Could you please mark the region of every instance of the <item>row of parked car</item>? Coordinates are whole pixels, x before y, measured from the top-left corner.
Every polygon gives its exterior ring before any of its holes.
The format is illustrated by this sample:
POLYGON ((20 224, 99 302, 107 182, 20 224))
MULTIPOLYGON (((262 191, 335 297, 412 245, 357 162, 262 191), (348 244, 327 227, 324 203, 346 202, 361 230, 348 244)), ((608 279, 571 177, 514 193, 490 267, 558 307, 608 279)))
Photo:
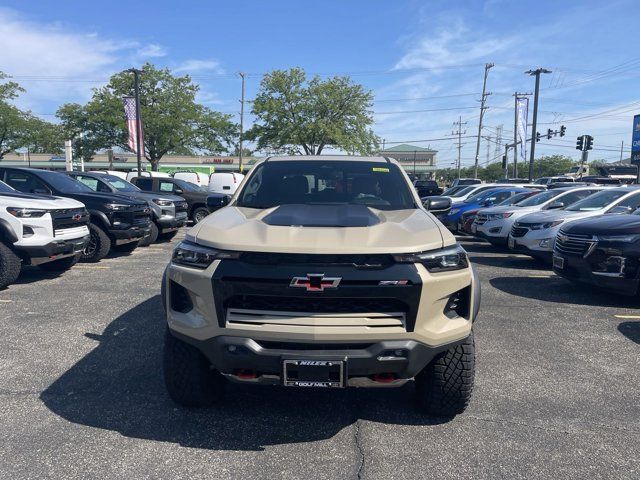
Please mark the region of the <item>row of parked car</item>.
POLYGON ((211 194, 191 183, 177 178, 165 177, 132 177, 131 182, 106 172, 58 172, 36 169, 0 167, 0 289, 17 281, 23 265, 34 265, 46 271, 65 271, 79 261, 98 262, 112 250, 129 252, 140 246, 146 246, 161 238, 170 240, 189 219, 196 223, 225 203, 226 195, 211 194))
POLYGON ((640 281, 640 187, 636 185, 618 186, 569 184, 551 189, 539 189, 540 185, 507 185, 485 184, 443 192, 453 200, 450 211, 438 217, 452 231, 482 239, 497 247, 525 254, 551 265, 556 274, 575 282, 588 283, 629 295, 637 295, 640 281))

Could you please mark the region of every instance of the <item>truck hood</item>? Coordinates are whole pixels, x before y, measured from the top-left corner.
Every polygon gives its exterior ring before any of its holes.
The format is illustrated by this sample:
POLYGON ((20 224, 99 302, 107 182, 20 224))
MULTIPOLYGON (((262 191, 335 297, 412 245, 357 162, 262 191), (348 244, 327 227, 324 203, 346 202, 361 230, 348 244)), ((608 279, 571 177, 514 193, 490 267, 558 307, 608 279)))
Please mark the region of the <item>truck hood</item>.
POLYGON ((149 201, 154 199, 158 199, 167 200, 174 202, 184 202, 185 200, 181 197, 174 195, 170 194, 166 194, 159 192, 120 192, 115 194, 121 196, 135 200, 140 200, 149 201))
POLYGON ((17 192, 13 193, 3 193, 0 195, 0 199, 4 205, 14 207, 33 208, 54 209, 81 208, 85 206, 80 202, 73 199, 47 195, 31 194, 17 192))
MULTIPOLYGON (((261 210, 230 205, 211 214, 189 231, 186 238, 199 244, 225 250, 271 252, 330 254, 371 253, 408 253, 436 249, 455 243, 455 238, 441 226, 432 215, 421 209, 385 211, 364 207, 369 214, 363 216, 359 210, 354 215, 348 209, 342 214, 332 215, 336 225, 329 225, 325 219, 322 226, 300 226, 298 219, 285 209, 286 214, 279 214, 277 210, 293 206, 287 205, 261 210), (357 217, 356 224, 365 223, 370 226, 339 226, 351 223, 353 216, 357 217), (288 214, 292 219, 292 225, 283 225, 288 214)), ((313 219, 313 206, 304 206, 306 215, 313 219)), ((307 224, 317 222, 311 219, 307 224)))
POLYGON ((75 199, 87 203, 101 202, 106 203, 118 203, 134 205, 146 205, 146 201, 122 196, 118 194, 93 192, 68 194, 75 199))

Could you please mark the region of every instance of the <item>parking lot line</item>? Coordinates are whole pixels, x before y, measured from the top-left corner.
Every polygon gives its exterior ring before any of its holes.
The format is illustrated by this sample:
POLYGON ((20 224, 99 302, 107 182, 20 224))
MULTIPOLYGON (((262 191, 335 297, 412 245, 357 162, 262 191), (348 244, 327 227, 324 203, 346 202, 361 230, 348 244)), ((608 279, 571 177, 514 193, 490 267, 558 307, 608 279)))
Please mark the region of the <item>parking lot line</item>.
POLYGON ((621 319, 640 319, 640 315, 621 315, 615 314, 614 317, 621 319))
POLYGON ((554 277, 554 275, 528 275, 529 278, 550 278, 554 277))
POLYGON ((108 266, 101 266, 83 265, 77 265, 73 267, 75 268, 86 269, 110 269, 110 267, 108 266))
POLYGON ((0 299, 0 303, 11 303, 12 301, 13 300, 4 299, 0 299))

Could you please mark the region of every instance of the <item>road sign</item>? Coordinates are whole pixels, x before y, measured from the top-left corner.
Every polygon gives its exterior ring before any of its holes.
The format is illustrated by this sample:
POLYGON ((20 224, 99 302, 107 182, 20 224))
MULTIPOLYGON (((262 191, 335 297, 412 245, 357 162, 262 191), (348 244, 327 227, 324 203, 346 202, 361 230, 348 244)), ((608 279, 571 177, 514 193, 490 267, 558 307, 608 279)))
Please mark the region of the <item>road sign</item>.
POLYGON ((640 165, 640 114, 634 116, 633 125, 632 139, 631 154, 631 163, 635 164, 640 165))

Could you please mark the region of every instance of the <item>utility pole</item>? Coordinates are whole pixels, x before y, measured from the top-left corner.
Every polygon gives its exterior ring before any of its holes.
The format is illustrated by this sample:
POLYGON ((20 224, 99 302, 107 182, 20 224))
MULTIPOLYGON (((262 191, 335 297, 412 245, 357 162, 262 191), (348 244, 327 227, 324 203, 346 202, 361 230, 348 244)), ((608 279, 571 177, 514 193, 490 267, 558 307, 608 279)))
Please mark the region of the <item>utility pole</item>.
POLYGON ((501 124, 496 127, 496 137, 494 153, 494 158, 497 158, 500 154, 502 149, 503 141, 503 125, 501 124))
POLYGON ((480 116, 478 126, 478 132, 476 150, 475 155, 474 174, 474 178, 477 178, 478 174, 478 170, 479 154, 483 120, 485 109, 488 107, 485 107, 486 97, 491 94, 486 92, 486 86, 488 74, 489 70, 495 65, 492 63, 486 63, 485 68, 483 82, 482 96, 481 99, 480 116))
POLYGON ((620 162, 624 161, 623 160, 623 153, 624 145, 624 141, 621 142, 620 158, 620 162))
POLYGON ((136 150, 137 166, 138 174, 140 177, 142 171, 141 166, 141 145, 142 123, 140 108, 139 81, 139 75, 141 71, 134 68, 127 70, 134 74, 134 92, 135 100, 136 122, 136 150))
POLYGON ((244 71, 239 73, 242 83, 241 91, 240 110, 240 120, 239 143, 239 172, 242 173, 243 169, 243 120, 244 114, 245 92, 245 75, 244 71))
POLYGON ((535 77, 534 106, 533 112, 532 131, 530 154, 529 173, 528 177, 530 182, 533 180, 533 166, 535 155, 535 148, 537 128, 537 118, 539 94, 540 76, 543 73, 547 74, 552 72, 550 70, 542 68, 538 68, 535 70, 530 70, 524 73, 535 77))
POLYGON ((490 150, 491 144, 490 144, 492 136, 488 136, 484 138, 487 140, 486 147, 486 164, 488 165, 490 161, 490 150))
POLYGON ((457 172, 457 178, 460 179, 461 167, 461 149, 462 147, 461 138, 463 134, 466 134, 466 130, 462 132, 462 127, 468 122, 462 122, 460 115, 458 122, 454 122, 454 127, 457 127, 457 131, 452 131, 452 135, 458 135, 458 149, 457 172))

